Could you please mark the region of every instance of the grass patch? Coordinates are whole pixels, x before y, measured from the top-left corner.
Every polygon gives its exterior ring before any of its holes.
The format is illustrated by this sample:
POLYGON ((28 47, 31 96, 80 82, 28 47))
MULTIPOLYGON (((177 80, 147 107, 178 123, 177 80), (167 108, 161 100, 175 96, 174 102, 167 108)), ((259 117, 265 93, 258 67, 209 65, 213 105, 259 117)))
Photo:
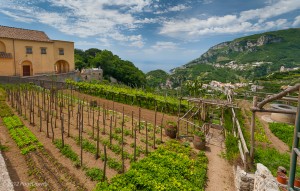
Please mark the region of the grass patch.
POLYGON ((269 127, 273 134, 289 146, 290 150, 292 148, 294 132, 294 126, 282 123, 269 123, 269 127))

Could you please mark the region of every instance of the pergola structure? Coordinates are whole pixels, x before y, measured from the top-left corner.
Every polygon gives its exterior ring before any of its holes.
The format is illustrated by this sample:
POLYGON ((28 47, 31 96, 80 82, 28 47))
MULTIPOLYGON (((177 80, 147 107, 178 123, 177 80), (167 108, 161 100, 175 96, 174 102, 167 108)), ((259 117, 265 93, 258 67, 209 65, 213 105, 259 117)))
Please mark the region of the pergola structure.
MULTIPOLYGON (((205 123, 201 126, 198 125, 193 122, 195 121, 191 121, 191 117, 198 116, 199 120, 206 121, 207 119, 207 114, 211 106, 212 107, 216 107, 220 109, 221 109, 222 114, 221 115, 221 121, 223 124, 224 116, 224 108, 237 108, 237 105, 231 102, 233 101, 229 100, 217 100, 213 99, 195 98, 183 97, 182 99, 188 101, 189 105, 193 106, 181 117, 180 117, 178 113, 177 127, 178 127, 177 133, 177 137, 184 137, 189 135, 179 135, 180 121, 182 121, 186 122, 186 123, 198 128, 203 131, 208 129, 204 128, 210 126, 217 128, 222 128, 222 123, 220 126, 216 125, 211 126, 213 125, 206 123, 205 123)), ((180 107, 179 109, 179 114, 180 112, 180 107)))
POLYGON ((254 137, 255 127, 255 113, 258 112, 282 113, 285 114, 295 114, 296 116, 295 126, 294 133, 293 149, 292 150, 291 162, 289 180, 289 190, 294 190, 294 186, 295 174, 296 170, 297 156, 300 156, 300 150, 298 149, 300 134, 300 83, 299 83, 277 94, 276 94, 269 96, 260 102, 258 104, 257 98, 255 95, 253 98, 253 107, 251 108, 252 112, 251 127, 251 145, 250 154, 251 162, 253 163, 255 149, 255 141, 254 137), (297 101, 298 103, 298 107, 297 112, 293 111, 288 111, 275 109, 265 108, 266 104, 276 100, 297 101), (285 97, 289 94, 294 92, 298 92, 298 99, 293 97, 285 97))

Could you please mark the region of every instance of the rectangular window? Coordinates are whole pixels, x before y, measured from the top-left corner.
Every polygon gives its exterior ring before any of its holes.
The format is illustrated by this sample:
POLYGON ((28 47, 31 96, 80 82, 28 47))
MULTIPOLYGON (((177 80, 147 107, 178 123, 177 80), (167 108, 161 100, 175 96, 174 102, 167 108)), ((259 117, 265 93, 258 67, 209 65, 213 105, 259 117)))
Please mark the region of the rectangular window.
POLYGON ((46 49, 47 48, 43 47, 41 49, 41 54, 47 54, 46 49))
POLYGON ((26 47, 26 54, 32 54, 33 53, 32 48, 33 47, 26 47))
POLYGON ((59 55, 64 55, 64 50, 65 49, 61 48, 59 50, 59 55))

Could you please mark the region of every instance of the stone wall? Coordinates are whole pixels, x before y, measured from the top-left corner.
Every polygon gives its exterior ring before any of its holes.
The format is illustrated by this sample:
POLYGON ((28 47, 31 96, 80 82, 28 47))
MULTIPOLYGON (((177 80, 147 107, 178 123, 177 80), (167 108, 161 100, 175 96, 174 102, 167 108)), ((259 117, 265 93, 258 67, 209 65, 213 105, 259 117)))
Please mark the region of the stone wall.
POLYGON ((262 164, 258 163, 257 165, 257 169, 255 173, 254 190, 255 191, 279 191, 279 189, 278 184, 276 180, 273 176, 269 169, 262 164))
POLYGON ((234 172, 235 172, 235 182, 236 190, 239 191, 279 191, 278 183, 269 170, 269 169, 262 164, 258 163, 257 165, 257 169, 255 173, 255 174, 245 172, 245 171, 238 166, 237 167, 234 172))
POLYGON ((243 170, 238 166, 237 167, 235 171, 235 183, 237 191, 253 191, 254 185, 254 174, 250 173, 248 173, 243 170))
POLYGON ((77 70, 72 72, 57 74, 44 74, 32 76, 24 77, 23 78, 31 79, 42 80, 51 81, 53 80, 59 82, 63 82, 67 79, 71 79, 75 81, 79 81, 77 80, 82 77, 80 75, 77 70))

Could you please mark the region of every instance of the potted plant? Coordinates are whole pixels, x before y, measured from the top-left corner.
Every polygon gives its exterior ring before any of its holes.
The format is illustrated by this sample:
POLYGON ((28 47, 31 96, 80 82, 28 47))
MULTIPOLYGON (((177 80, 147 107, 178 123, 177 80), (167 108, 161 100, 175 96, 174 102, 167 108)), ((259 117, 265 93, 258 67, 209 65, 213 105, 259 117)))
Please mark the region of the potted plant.
POLYGON ((281 184, 285 184, 283 185, 287 184, 287 178, 286 174, 285 174, 282 172, 277 172, 277 181, 281 184))
POLYGON ((294 182, 294 186, 298 188, 300 188, 300 179, 299 175, 296 175, 294 182))
POLYGON ((172 121, 168 121, 165 127, 165 134, 171 138, 173 139, 176 138, 177 129, 177 125, 176 123, 172 121))
POLYGON ((200 150, 204 150, 205 148, 205 144, 206 140, 205 133, 202 131, 195 131, 194 134, 194 138, 193 143, 195 148, 200 150))

